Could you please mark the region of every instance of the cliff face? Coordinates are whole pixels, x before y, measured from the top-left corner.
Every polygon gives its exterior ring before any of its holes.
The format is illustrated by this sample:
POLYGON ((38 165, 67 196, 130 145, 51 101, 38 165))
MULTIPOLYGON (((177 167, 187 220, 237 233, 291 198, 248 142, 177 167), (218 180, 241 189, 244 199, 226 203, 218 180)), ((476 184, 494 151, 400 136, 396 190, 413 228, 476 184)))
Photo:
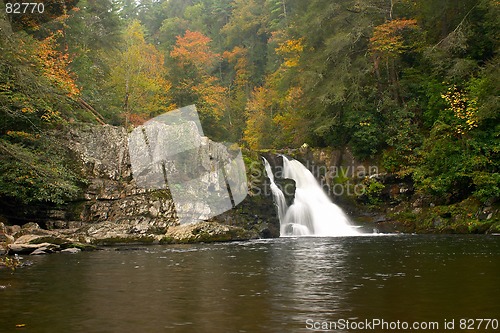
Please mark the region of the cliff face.
MULTIPOLYGON (((136 178, 132 174, 129 152, 129 137, 124 128, 109 126, 93 126, 79 129, 72 129, 67 136, 68 145, 78 161, 83 173, 88 180, 88 185, 84 192, 82 201, 70 203, 66 213, 67 218, 82 222, 88 238, 86 241, 92 241, 93 235, 99 235, 100 240, 139 237, 147 237, 160 240, 179 224, 179 218, 168 185, 161 189, 145 189, 138 186, 136 178)), ((231 227, 231 237, 220 237, 220 233, 213 238, 217 240, 263 237, 279 237, 276 226, 279 222, 276 218, 271 196, 262 191, 256 195, 249 194, 237 207, 222 214, 207 219, 213 223, 218 223, 231 227)), ((203 144, 199 146, 199 151, 189 158, 200 159, 209 153, 211 157, 227 154, 227 149, 224 145, 202 138, 203 144)), ((222 180, 212 177, 201 177, 198 184, 203 192, 209 188, 217 188, 222 180)), ((191 209, 198 212, 202 219, 204 215, 210 217, 210 207, 201 204, 194 196, 189 203, 191 209)), ((199 164, 201 168, 198 172, 214 170, 217 160, 212 158, 199 164)), ((249 187, 258 188, 265 185, 262 178, 249 177, 249 187)), ((251 168, 262 167, 254 163, 251 168)), ((169 235, 168 241, 173 241, 169 235)), ((166 149, 160 145, 159 149, 166 149)), ((185 165, 192 165, 189 161, 185 165)))
POLYGON ((70 130, 67 136, 68 147, 74 153, 76 164, 81 170, 88 182, 81 201, 70 203, 65 215, 67 219, 79 221, 88 228, 89 236, 94 232, 108 230, 110 234, 116 231, 121 233, 156 234, 164 233, 168 227, 176 224, 176 216, 174 206, 168 191, 164 190, 149 191, 138 187, 131 173, 127 134, 124 128, 109 126, 94 126, 70 130))
MULTIPOLYGON (((266 185, 263 167, 256 157, 247 166, 249 193, 243 201, 230 210, 218 215, 210 211, 210 207, 202 204, 194 197, 186 204, 206 222, 181 225, 171 192, 168 187, 150 189, 139 186, 132 172, 129 151, 130 137, 124 128, 111 126, 86 126, 72 128, 62 136, 71 156, 72 168, 77 170, 86 181, 79 199, 68 203, 63 207, 47 209, 42 219, 34 216, 30 221, 36 222, 43 227, 32 230, 38 236, 57 238, 58 243, 72 243, 109 244, 139 242, 144 243, 200 242, 237 240, 264 237, 279 237, 279 224, 270 191, 262 190, 266 185)), ((202 136, 199 155, 222 156, 227 153, 225 145, 211 141, 202 136)), ((221 180, 213 177, 200 177, 198 185, 203 192, 221 185, 221 180)), ((31 227, 22 229, 14 225, 6 232, 16 239, 30 233, 31 227)), ((195 170, 199 173, 217 168, 218 160, 210 158, 197 165, 203 170, 195 170)), ((198 159, 196 152, 189 158, 198 159)), ((37 242, 36 238, 30 239, 30 244, 37 242)), ((249 162, 251 158, 245 157, 245 161, 249 162)))

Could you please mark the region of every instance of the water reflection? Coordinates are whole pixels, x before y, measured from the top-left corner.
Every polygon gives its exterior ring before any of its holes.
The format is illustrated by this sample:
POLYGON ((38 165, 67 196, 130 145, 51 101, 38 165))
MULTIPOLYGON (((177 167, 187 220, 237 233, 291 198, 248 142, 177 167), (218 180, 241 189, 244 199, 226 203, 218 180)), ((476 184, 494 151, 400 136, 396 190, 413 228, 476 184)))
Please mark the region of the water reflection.
POLYGON ((288 240, 286 252, 292 253, 289 257, 283 257, 282 254, 284 249, 280 247, 273 248, 273 263, 283 267, 287 267, 287 274, 280 273, 270 277, 275 280, 273 292, 275 296, 282 295, 275 299, 274 306, 276 312, 282 320, 290 326, 294 326, 298 323, 303 323, 312 316, 320 318, 328 318, 334 313, 342 313, 347 305, 343 302, 347 293, 346 281, 348 277, 345 267, 347 254, 347 250, 342 241, 333 243, 327 239, 322 240, 318 239, 299 238, 288 240))
POLYGON ((408 321, 441 321, 454 318, 497 318, 500 308, 495 291, 499 283, 500 238, 490 237, 399 236, 390 237, 304 238, 208 245, 156 246, 129 251, 110 250, 72 255, 55 255, 33 258, 34 265, 13 273, 0 270, 0 285, 8 285, 0 290, 0 331, 12 332, 17 324, 25 324, 24 332, 305 332, 307 320, 322 321, 382 319, 408 321))
POLYGON ((248 322, 268 322, 269 304, 264 296, 269 290, 264 274, 266 264, 265 251, 255 248, 248 251, 236 245, 229 252, 225 247, 213 245, 209 247, 177 247, 166 249, 157 248, 155 251, 127 253, 122 256, 120 266, 103 260, 97 265, 92 265, 86 273, 86 284, 94 287, 89 290, 82 300, 93 312, 84 327, 88 332, 97 327, 108 327, 110 332, 119 332, 125 323, 132 328, 147 322, 148 332, 162 332, 166 330, 174 330, 178 332, 204 332, 237 331, 248 322), (253 321, 246 320, 250 313, 253 321))

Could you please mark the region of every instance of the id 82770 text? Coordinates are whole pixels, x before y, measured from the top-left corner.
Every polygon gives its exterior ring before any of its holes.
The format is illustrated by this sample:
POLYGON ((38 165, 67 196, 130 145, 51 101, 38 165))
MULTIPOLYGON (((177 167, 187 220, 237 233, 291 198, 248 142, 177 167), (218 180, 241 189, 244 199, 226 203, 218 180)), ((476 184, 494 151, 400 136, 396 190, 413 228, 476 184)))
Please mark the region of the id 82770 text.
POLYGON ((24 2, 6 2, 5 5, 5 10, 6 14, 42 14, 45 10, 45 6, 43 2, 30 2, 32 3, 24 2))

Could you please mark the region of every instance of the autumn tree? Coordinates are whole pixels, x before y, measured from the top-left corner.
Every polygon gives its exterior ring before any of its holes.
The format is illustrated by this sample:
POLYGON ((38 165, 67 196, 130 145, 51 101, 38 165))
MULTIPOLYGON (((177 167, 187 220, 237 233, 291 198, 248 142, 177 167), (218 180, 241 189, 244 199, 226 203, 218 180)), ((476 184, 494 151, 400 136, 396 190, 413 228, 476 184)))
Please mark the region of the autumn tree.
POLYGON ((200 117, 209 135, 222 135, 221 130, 224 124, 218 123, 223 117, 226 109, 226 89, 220 85, 219 80, 213 73, 221 59, 220 55, 212 51, 210 45, 211 39, 199 32, 187 30, 183 36, 178 36, 176 44, 170 54, 174 64, 171 72, 172 88, 174 99, 177 105, 185 105, 196 104, 200 113, 200 117))
POLYGON ((247 105, 246 111, 247 117, 247 128, 245 132, 245 140, 252 148, 266 148, 280 146, 301 146, 307 138, 307 125, 310 121, 306 117, 303 106, 304 97, 300 79, 298 79, 300 73, 299 64, 304 48, 303 39, 285 38, 275 48, 276 53, 280 58, 280 64, 275 71, 266 76, 264 86, 255 89, 247 105))
POLYGON ((246 107, 246 114, 247 118, 246 123, 246 127, 244 133, 244 140, 250 149, 261 149, 273 147, 276 133, 276 129, 273 124, 273 104, 274 96, 270 96, 273 92, 263 87, 260 87, 255 89, 249 102, 246 107))
POLYGON ((63 33, 62 29, 50 34, 50 35, 39 43, 38 51, 37 52, 45 75, 53 84, 66 91, 69 97, 75 98, 79 95, 80 91, 75 82, 74 75, 71 74, 69 70, 69 65, 71 61, 68 53, 57 49, 58 45, 57 41, 58 37, 62 37, 63 33))
POLYGON ((251 69, 248 58, 248 51, 245 47, 236 46, 232 50, 223 52, 223 58, 231 69, 227 71, 226 77, 228 90, 228 95, 229 103, 227 115, 229 119, 228 122, 232 130, 231 133, 232 134, 231 141, 240 141, 242 138, 243 132, 245 125, 245 115, 244 111, 248 100, 252 94, 252 88, 250 83, 251 69))
POLYGON ((113 95, 112 106, 118 114, 122 114, 127 126, 130 121, 136 126, 149 118, 167 111, 172 107, 169 95, 171 85, 166 79, 166 71, 164 65, 164 57, 154 46, 146 42, 144 30, 139 21, 135 20, 127 27, 124 35, 125 45, 110 65, 112 69, 107 87, 113 95))
POLYGON ((55 128, 64 126, 72 115, 81 111, 74 105, 73 100, 79 92, 67 67, 69 60, 66 53, 60 52, 57 41, 58 31, 39 41, 25 31, 13 32, 9 22, 4 15, 3 3, 0 4, 0 88, 0 214, 20 214, 20 211, 36 210, 39 205, 49 206, 63 203, 67 200, 76 198, 79 193, 79 176, 71 168, 60 140, 52 135, 55 128))
POLYGON ((247 57, 249 65, 252 69, 249 80, 253 87, 262 84, 262 80, 265 74, 267 63, 267 43, 270 36, 270 32, 266 28, 267 17, 266 12, 265 0, 235 0, 232 4, 233 9, 231 17, 221 30, 221 32, 226 38, 225 45, 230 50, 237 46, 247 49, 247 57))
POLYGON ((373 56, 374 68, 379 83, 382 81, 380 68, 382 64, 386 68, 388 80, 392 87, 395 100, 402 103, 398 84, 398 69, 396 63, 401 55, 406 52, 416 48, 419 41, 418 35, 420 30, 415 19, 394 19, 378 26, 374 30, 373 35, 370 39, 370 50, 373 56))

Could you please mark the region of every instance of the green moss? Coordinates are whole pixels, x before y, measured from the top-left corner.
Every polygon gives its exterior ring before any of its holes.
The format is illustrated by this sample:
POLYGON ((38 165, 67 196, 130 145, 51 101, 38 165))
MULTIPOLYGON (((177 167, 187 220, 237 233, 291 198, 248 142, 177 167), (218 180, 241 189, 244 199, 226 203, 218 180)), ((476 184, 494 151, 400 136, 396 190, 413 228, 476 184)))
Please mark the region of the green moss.
POLYGON ((483 234, 487 232, 491 227, 493 224, 493 222, 485 221, 474 220, 470 220, 467 224, 469 233, 478 234, 483 234))
POLYGON ((40 237, 30 241, 30 244, 36 244, 49 243, 53 244, 60 245, 68 243, 68 240, 64 238, 57 237, 51 236, 46 236, 44 237, 40 237))
POLYGON ((174 238, 170 236, 164 236, 159 242, 159 244, 175 244, 176 242, 174 238))
POLYGON ((152 199, 161 200, 171 200, 172 198, 170 191, 166 190, 160 190, 152 192, 149 194, 152 199))
POLYGON ((96 240, 91 243, 94 245, 102 245, 107 246, 111 245, 130 244, 151 244, 155 242, 155 238, 151 236, 131 236, 127 237, 111 237, 109 238, 96 240))
POLYGON ((69 243, 61 244, 61 249, 73 248, 77 248, 83 251, 93 251, 98 249, 98 247, 94 245, 90 244, 75 242, 71 243, 69 243))
POLYGON ((469 198, 461 202, 455 204, 430 207, 419 208, 419 211, 408 205, 404 211, 387 215, 392 219, 396 220, 400 224, 414 224, 415 232, 422 233, 472 233, 477 234, 492 233, 497 222, 497 216, 489 220, 480 220, 478 217, 481 206, 479 201, 473 198, 469 198))
POLYGON ((493 233, 497 234, 500 233, 500 222, 496 222, 492 224, 487 232, 488 233, 493 234, 493 233))

